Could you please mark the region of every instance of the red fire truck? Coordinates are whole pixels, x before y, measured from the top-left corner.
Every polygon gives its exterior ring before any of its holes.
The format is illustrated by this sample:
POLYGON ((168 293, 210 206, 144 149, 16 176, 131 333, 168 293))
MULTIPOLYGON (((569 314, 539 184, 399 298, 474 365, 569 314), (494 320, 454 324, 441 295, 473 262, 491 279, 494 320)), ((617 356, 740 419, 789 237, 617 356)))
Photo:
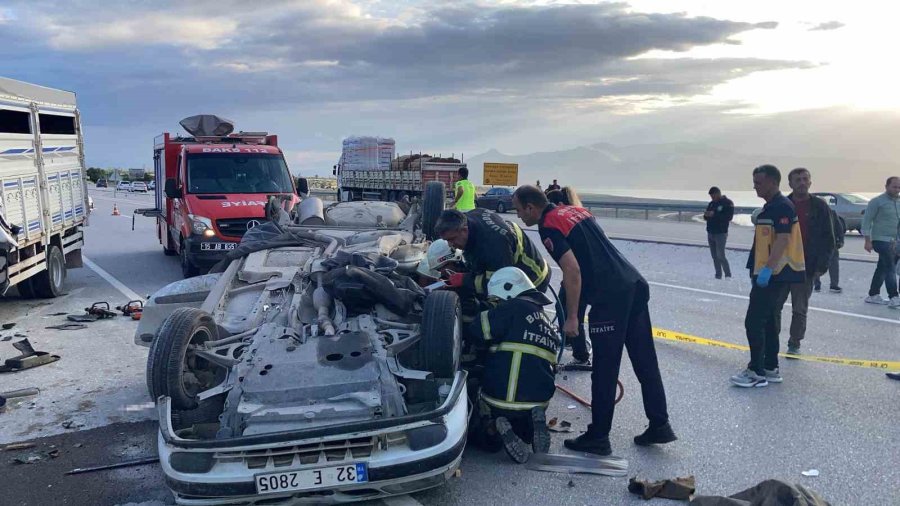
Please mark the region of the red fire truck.
POLYGON ((281 150, 277 147, 277 136, 262 132, 233 132, 233 123, 213 115, 200 115, 182 120, 181 124, 192 136, 176 136, 166 132, 156 137, 154 144, 154 162, 156 181, 165 183, 156 185, 156 208, 140 214, 156 216, 158 236, 166 255, 179 255, 184 276, 191 277, 220 260, 226 252, 235 248, 246 231, 265 221, 265 206, 270 196, 289 201, 289 209, 299 202, 299 197, 281 150))

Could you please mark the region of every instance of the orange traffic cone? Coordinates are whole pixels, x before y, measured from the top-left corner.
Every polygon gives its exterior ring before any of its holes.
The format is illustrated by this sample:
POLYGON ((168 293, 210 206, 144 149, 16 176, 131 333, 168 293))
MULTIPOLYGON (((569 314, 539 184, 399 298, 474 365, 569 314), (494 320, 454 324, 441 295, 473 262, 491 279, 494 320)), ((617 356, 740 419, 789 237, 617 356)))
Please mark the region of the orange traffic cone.
POLYGON ((112 211, 112 215, 115 216, 120 216, 121 214, 118 209, 116 203, 114 203, 114 206, 112 211))

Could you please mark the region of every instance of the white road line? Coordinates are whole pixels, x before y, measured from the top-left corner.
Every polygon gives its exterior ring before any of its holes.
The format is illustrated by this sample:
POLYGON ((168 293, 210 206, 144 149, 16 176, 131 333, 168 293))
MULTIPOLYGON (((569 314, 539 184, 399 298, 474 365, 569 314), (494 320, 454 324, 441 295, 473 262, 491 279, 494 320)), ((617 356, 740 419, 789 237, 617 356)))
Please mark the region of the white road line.
POLYGON ((84 264, 94 271, 110 284, 124 295, 130 300, 138 300, 145 301, 145 299, 130 289, 116 278, 93 262, 88 257, 84 256, 82 257, 84 264))
POLYGON ((397 496, 389 497, 381 499, 384 504, 388 506, 423 506, 420 502, 408 495, 404 495, 402 496, 397 496))
MULTIPOLYGON (((749 300, 748 296, 713 291, 658 282, 648 281, 650 285, 673 289, 718 296, 744 300, 749 300)), ((896 324, 900 325, 900 319, 892 319, 835 310, 810 306, 808 310, 832 314, 857 318, 874 321, 896 324)), ((554 266, 550 269, 560 271, 560 268, 554 266)), ((784 306, 792 306, 789 302, 784 306)))

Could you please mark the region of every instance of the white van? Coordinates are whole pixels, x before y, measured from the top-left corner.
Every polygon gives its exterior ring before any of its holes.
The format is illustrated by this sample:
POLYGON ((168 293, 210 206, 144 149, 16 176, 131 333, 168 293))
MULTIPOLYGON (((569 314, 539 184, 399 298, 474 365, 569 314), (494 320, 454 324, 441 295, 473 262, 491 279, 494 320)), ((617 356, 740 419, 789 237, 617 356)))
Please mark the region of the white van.
POLYGON ((0 197, 0 294, 5 294, 10 286, 17 286, 21 297, 56 297, 62 293, 67 268, 82 267, 83 227, 89 212, 81 126, 74 93, 40 86, 0 77, 0 197))

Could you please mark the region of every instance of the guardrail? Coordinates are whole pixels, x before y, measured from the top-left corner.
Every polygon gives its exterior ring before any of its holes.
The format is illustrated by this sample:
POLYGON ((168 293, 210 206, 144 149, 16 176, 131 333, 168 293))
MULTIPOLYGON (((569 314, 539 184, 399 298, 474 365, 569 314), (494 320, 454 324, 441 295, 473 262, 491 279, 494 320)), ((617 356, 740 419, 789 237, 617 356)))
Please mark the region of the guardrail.
MULTIPOLYGON (((589 200, 583 200, 582 205, 596 216, 602 216, 618 218, 643 219, 657 218, 666 213, 671 213, 673 221, 677 215, 677 221, 683 221, 686 215, 688 221, 692 221, 694 215, 703 214, 706 210, 706 204, 653 202, 613 201, 589 200)), ((735 214, 750 214, 757 208, 751 207, 735 207, 735 214)))

